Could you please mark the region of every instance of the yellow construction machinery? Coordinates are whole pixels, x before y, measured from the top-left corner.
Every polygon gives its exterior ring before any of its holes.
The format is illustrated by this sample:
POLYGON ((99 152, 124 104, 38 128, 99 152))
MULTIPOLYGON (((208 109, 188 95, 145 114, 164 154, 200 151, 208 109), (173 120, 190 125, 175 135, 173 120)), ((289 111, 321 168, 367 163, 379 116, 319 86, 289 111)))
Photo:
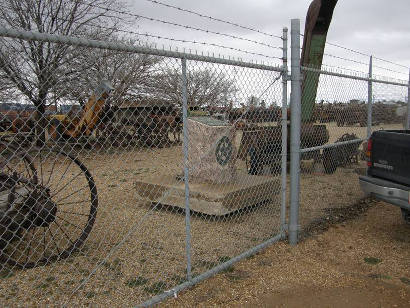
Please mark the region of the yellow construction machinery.
POLYGON ((109 81, 102 81, 94 93, 89 99, 78 116, 70 117, 67 115, 53 115, 50 120, 49 133, 53 140, 76 138, 83 136, 90 136, 93 131, 101 119, 107 99, 114 88, 112 86, 109 81))

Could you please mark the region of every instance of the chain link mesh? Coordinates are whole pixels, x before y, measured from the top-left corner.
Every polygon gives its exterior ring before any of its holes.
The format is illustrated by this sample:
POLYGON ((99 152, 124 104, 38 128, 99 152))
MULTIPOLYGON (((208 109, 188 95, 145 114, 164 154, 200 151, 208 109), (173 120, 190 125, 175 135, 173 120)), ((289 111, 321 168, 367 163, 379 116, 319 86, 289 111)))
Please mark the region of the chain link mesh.
MULTIPOLYGON (((20 63, 13 62, 11 53, 8 63, 0 63, 0 69, 10 82, 2 92, 0 159, 0 214, 1 272, 6 279, 0 281, 4 303, 34 305, 61 304, 130 305, 142 302, 186 281, 188 275, 194 277, 278 234, 280 222, 280 170, 281 150, 280 107, 282 86, 278 72, 196 61, 188 61, 187 82, 189 176, 192 229, 192 273, 187 273, 186 230, 183 152, 182 72, 180 59, 50 43, 50 47, 70 56, 65 64, 54 70, 33 68, 28 58, 19 56, 20 63)), ((1 51, 12 50, 15 46, 13 39, 1 39, 1 51)))
POLYGON ((207 119, 194 115, 188 119, 189 142, 189 154, 190 180, 192 191, 200 189, 203 196, 193 196, 190 201, 192 209, 198 206, 198 211, 194 214, 192 222, 192 257, 193 275, 197 275, 227 261, 260 243, 279 234, 280 222, 281 128, 280 123, 281 113, 280 106, 282 99, 282 85, 279 73, 245 68, 232 67, 188 61, 189 75, 195 71, 207 71, 222 79, 226 77, 230 79, 229 84, 233 84, 231 102, 242 107, 233 109, 229 106, 209 111, 222 121, 214 123, 206 123, 207 119), (200 202, 208 201, 208 209, 200 210, 200 202), (214 203, 214 212, 210 211, 214 203))
MULTIPOLYGON (((43 71, 44 77, 40 89, 36 88, 35 77, 28 63, 20 63, 16 78, 25 73, 34 80, 24 80, 26 88, 32 87, 32 98, 22 92, 22 87, 10 86, 11 94, 17 95, 2 104, 1 169, 1 272, 9 278, 2 281, 6 302, 44 305, 54 303, 85 304, 130 304, 139 302, 179 282, 185 275, 184 219, 173 209, 155 212, 159 205, 154 206, 136 194, 136 182, 151 177, 159 178, 169 173, 177 173, 182 167, 181 135, 182 121, 180 99, 167 86, 180 87, 180 62, 175 59, 111 51, 55 45, 69 54, 77 54, 76 63, 72 63, 65 69, 79 72, 70 74, 66 71, 43 71), (7 288, 11 284, 24 293, 7 288)), ((12 40, 2 40, 2 50, 13 47, 12 40)), ((14 65, 5 63, 0 69, 7 72, 14 65)))
MULTIPOLYGON (((358 175, 363 175, 366 171, 367 129, 368 123, 368 91, 369 83, 366 76, 357 74, 351 76, 343 75, 344 71, 330 72, 302 68, 303 76, 301 143, 301 179, 300 202, 300 223, 303 237, 334 222, 341 222, 362 210, 363 206, 358 204, 364 196, 358 183, 358 175)), ((371 131, 382 129, 401 129, 404 118, 401 111, 407 104, 404 93, 407 93, 407 87, 389 84, 373 82, 372 115, 371 131)))
POLYGON ((382 83, 374 82, 373 85, 373 103, 372 118, 373 130, 386 129, 401 129, 405 128, 405 124, 407 112, 407 105, 408 103, 406 99, 408 95, 408 88, 401 86, 382 83))
MULTIPOLYGON (((4 81, 0 89, 0 255, 2 303, 9 305, 105 305, 126 306, 146 301, 196 277, 283 233, 281 217, 282 133, 282 73, 276 68, 244 63, 215 63, 197 60, 160 56, 108 49, 80 47, 62 43, 47 43, 49 49, 65 55, 62 65, 32 65, 32 60, 43 56, 34 48, 29 52, 16 48, 15 39, 1 38, 0 50, 7 60, 0 62, 0 78, 4 81), (186 60, 187 70, 184 80, 182 62, 186 60), (188 151, 184 158, 184 145, 188 151), (184 119, 184 107, 188 116, 184 119)), ((365 168, 362 142, 367 136, 367 105, 368 81, 353 76, 349 78, 303 68, 304 82, 302 99, 300 221, 303 234, 326 221, 337 221, 350 214, 345 210, 363 197, 357 182, 358 176, 365 168)), ((374 82, 372 129, 402 127, 405 87, 374 82)), ((45 42, 32 40, 32 47, 38 47, 45 42)), ((235 275, 228 267, 224 273, 235 279, 235 275)))

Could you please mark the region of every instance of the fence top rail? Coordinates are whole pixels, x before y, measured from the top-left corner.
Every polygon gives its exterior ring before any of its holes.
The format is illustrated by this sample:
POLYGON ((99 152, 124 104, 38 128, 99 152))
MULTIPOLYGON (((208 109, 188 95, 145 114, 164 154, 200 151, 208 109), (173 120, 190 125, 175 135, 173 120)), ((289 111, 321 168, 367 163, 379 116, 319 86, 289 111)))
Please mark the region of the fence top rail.
POLYGON ((401 82, 384 80, 366 77, 365 78, 363 73, 363 76, 353 75, 351 75, 339 72, 332 72, 330 71, 307 67, 302 67, 302 71, 307 71, 314 72, 319 74, 328 75, 345 78, 350 79, 360 80, 369 82, 370 81, 375 83, 379 83, 393 85, 405 87, 409 87, 410 89, 410 83, 406 83, 405 81, 401 82))
POLYGON ((360 139, 348 140, 349 141, 331 143, 319 146, 312 147, 308 148, 303 148, 299 151, 302 153, 306 153, 320 150, 330 148, 336 148, 342 146, 351 144, 360 143, 367 140, 367 138, 363 139, 364 138, 358 138, 360 139))
POLYGON ((283 71, 283 67, 278 65, 278 66, 254 63, 224 58, 220 58, 212 56, 208 56, 182 52, 148 47, 130 45, 118 42, 109 42, 61 35, 57 35, 37 32, 13 29, 0 26, 0 37, 15 38, 30 41, 41 41, 55 43, 65 44, 74 46, 95 48, 137 53, 156 56, 160 56, 198 61, 212 63, 229 65, 263 70, 281 72, 283 71))

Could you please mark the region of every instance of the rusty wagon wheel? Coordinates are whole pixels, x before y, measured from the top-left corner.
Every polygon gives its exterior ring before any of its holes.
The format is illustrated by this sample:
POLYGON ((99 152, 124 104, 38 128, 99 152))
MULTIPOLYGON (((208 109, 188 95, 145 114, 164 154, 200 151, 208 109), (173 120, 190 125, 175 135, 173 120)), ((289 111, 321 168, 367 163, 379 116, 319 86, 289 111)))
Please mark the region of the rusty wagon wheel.
POLYGON ((0 143, 0 255, 1 267, 6 265, 13 268, 30 268, 48 264, 68 257, 80 249, 88 237, 96 218, 98 203, 97 189, 93 179, 87 168, 75 157, 59 149, 20 149, 14 145, 0 143))

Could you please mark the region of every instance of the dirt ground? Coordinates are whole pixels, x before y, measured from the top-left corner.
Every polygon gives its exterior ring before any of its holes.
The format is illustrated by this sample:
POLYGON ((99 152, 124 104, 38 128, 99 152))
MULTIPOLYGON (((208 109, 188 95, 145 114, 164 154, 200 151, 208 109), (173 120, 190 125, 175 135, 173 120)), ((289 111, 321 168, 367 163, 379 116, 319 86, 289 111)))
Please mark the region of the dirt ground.
POLYGON ((410 307, 410 226, 405 224, 398 208, 381 202, 373 202, 370 209, 354 219, 333 225, 325 232, 317 232, 294 248, 285 243, 274 245, 254 256, 238 263, 229 270, 214 277, 180 294, 164 303, 165 307, 330 307, 410 307))
MULTIPOLYGON (((97 185, 99 202, 96 221, 86 242, 80 251, 65 259, 46 266, 23 270, 13 269, 9 272, 0 274, 0 306, 44 306, 65 304, 71 306, 133 306, 185 281, 186 274, 185 227, 185 215, 178 210, 167 208, 152 208, 151 203, 141 200, 136 194, 135 181, 155 176, 176 175, 181 173, 182 151, 181 146, 175 144, 169 147, 148 149, 139 147, 122 149, 117 148, 107 149, 102 153, 82 151, 76 154, 91 172, 97 185)), ((276 266, 269 279, 275 285, 275 290, 286 291, 291 282, 285 279, 293 274, 301 275, 293 283, 300 284, 311 279, 316 283, 330 281, 332 276, 343 277, 331 268, 327 280, 317 278, 318 274, 327 271, 328 263, 318 263, 325 249, 331 254, 334 240, 328 245, 316 238, 312 255, 303 264, 297 261, 306 256, 307 244, 312 241, 311 234, 326 221, 336 223, 350 216, 342 209, 358 202, 363 196, 357 183, 359 164, 340 168, 333 174, 328 175, 304 165, 301 180, 301 198, 300 221, 303 234, 308 240, 294 249, 283 243, 273 246, 270 250, 278 259, 268 258, 256 267, 259 261, 246 260, 256 264, 251 272, 245 267, 235 266, 235 275, 226 273, 215 278, 241 283, 244 276, 263 273, 267 269, 264 263, 276 266), (317 272, 312 277, 301 269, 300 264, 313 268, 317 272)), ((274 187, 279 197, 268 204, 221 219, 197 215, 191 217, 192 275, 198 275, 261 243, 278 234, 280 225, 280 200, 279 187, 274 187)), ((232 294, 223 280, 222 287, 192 295, 191 303, 226 304, 217 298, 232 294)), ((346 131, 355 132, 364 137, 365 127, 338 128, 331 122, 329 129, 332 141, 346 131)), ((358 243, 355 232, 334 232, 335 240, 350 241, 353 248, 358 243)), ((59 187, 70 184, 62 197, 83 186, 80 178, 75 185, 67 180, 60 184, 56 175, 53 179, 59 187)), ((385 270, 380 275, 389 275, 388 283, 410 276, 385 270)), ((62 162, 54 167, 50 164, 44 166, 44 174, 52 170, 64 173, 65 168, 62 162)), ((81 195, 70 198, 71 205, 83 199, 81 195)), ((379 257, 376 247, 369 252, 370 256, 379 257)), ((238 160, 237 169, 245 169, 245 163, 238 160)), ((396 211, 394 215, 398 227, 401 222, 396 211)), ((350 256, 356 249, 345 248, 350 256)), ((384 261, 370 269, 377 268, 387 263, 384 261)), ((78 231, 67 223, 73 234, 78 231)), ((372 237, 371 243, 379 241, 378 237, 372 237)), ((236 294, 248 292, 247 287, 236 294)), ((59 242, 67 241, 62 234, 59 242)), ((340 227, 337 231, 343 231, 347 227, 340 227)), ((189 291, 185 297, 189 304, 189 291)), ((369 279, 373 282, 386 279, 369 279)), ((390 248, 388 252, 397 251, 390 248)))

